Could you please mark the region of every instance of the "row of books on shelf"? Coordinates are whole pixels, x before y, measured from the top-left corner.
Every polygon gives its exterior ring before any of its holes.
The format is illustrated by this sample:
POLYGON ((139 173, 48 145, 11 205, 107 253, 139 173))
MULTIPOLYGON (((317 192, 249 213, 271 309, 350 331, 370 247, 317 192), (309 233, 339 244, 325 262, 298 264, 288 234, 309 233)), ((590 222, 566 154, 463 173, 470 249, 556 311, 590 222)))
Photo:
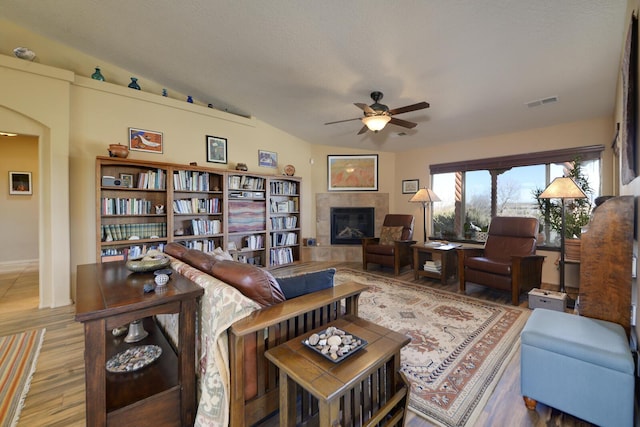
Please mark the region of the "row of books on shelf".
POLYGON ((102 215, 136 215, 151 214, 152 212, 153 203, 149 200, 136 198, 101 198, 101 211, 102 215))
POLYGON ((297 233, 289 232, 287 233, 271 233, 271 246, 278 246, 297 245, 297 233))
POLYGON ((295 199, 277 201, 272 199, 270 202, 270 213, 276 213, 299 212, 298 198, 293 198, 295 199))
POLYGON ((166 172, 162 169, 158 168, 157 170, 150 170, 146 172, 142 172, 138 174, 137 189, 151 189, 162 190, 166 189, 166 172))
POLYGON ((441 260, 428 260, 424 262, 423 269, 426 271, 437 273, 441 273, 441 260))
POLYGON ((210 173, 197 171, 180 170, 173 173, 174 190, 179 191, 219 191, 220 188, 215 189, 210 187, 210 173))
POLYGON ((102 241, 116 241, 129 240, 133 237, 144 239, 166 237, 167 229, 167 224, 163 222, 161 223, 149 223, 117 224, 103 224, 101 227, 102 241))
POLYGON ((222 232, 222 225, 220 220, 192 219, 194 220, 190 220, 192 235, 211 235, 218 234, 222 232))
POLYGON ((264 235, 250 235, 243 238, 243 248, 251 250, 256 250, 264 248, 264 235))
POLYGON ((270 250, 270 266, 282 265, 292 263, 294 260, 293 256, 293 252, 291 248, 274 248, 270 250))
POLYGON ((212 214, 220 213, 220 208, 221 206, 219 198, 204 199, 192 198, 190 199, 179 199, 173 201, 173 209, 174 213, 181 214, 205 213, 212 214))
POLYGON ((101 252, 101 262, 120 261, 125 261, 130 258, 133 259, 138 258, 143 255, 149 250, 154 249, 163 252, 165 244, 161 243, 150 245, 145 244, 143 245, 133 245, 129 247, 113 248, 104 248, 101 252))
POLYGON ((298 220, 297 216, 289 216, 285 217, 271 217, 271 226, 273 230, 295 229, 297 226, 297 220, 298 220))
POLYGON ((270 190, 271 194, 278 195, 298 195, 298 189, 297 182, 285 181, 272 181, 270 184, 270 190))
POLYGON ((193 240, 181 241, 180 243, 189 249, 194 249, 199 250, 205 252, 214 252, 215 248, 221 246, 221 242, 213 239, 202 239, 200 240, 193 240))
POLYGON ((263 178, 249 176, 243 175, 231 175, 228 177, 229 181, 229 189, 241 189, 260 190, 264 190, 264 185, 265 179, 263 178))

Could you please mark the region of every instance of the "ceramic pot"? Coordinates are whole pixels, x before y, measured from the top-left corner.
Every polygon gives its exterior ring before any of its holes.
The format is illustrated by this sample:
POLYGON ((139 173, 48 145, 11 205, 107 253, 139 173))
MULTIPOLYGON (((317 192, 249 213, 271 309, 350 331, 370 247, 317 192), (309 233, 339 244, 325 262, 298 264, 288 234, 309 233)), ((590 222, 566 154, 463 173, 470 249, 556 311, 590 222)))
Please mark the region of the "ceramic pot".
POLYGON ((127 158, 128 154, 129 154, 129 150, 127 146, 120 144, 110 144, 108 149, 109 155, 110 157, 127 158))
POLYGON ((246 164, 244 163, 237 163, 235 169, 241 171, 248 171, 248 168, 246 164))

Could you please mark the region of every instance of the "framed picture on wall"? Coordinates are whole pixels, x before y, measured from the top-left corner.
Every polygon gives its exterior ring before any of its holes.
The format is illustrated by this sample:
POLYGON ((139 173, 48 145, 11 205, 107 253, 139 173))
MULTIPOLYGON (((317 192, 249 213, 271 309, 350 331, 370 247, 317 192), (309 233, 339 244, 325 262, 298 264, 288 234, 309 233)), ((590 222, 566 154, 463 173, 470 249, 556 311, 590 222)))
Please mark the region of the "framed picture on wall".
POLYGON ((32 195, 32 176, 31 172, 17 172, 9 171, 9 194, 14 195, 32 195))
POLYGON ((259 157, 258 164, 262 167, 266 167, 277 168, 278 163, 277 162, 277 153, 269 151, 262 150, 258 150, 259 157))
POLYGON ((409 180, 403 180, 402 183, 402 193, 405 194, 412 194, 417 192, 419 188, 419 180, 417 179, 413 179, 409 180))
POLYGON ((227 164, 227 139, 225 138, 207 135, 206 138, 207 162, 220 163, 227 164))
POLYGON ((328 155, 328 191, 378 191, 378 154, 372 155, 328 155))
POLYGON ((162 132, 152 131, 134 128, 129 128, 129 146, 130 150, 141 151, 162 154, 163 152, 163 136, 162 132))

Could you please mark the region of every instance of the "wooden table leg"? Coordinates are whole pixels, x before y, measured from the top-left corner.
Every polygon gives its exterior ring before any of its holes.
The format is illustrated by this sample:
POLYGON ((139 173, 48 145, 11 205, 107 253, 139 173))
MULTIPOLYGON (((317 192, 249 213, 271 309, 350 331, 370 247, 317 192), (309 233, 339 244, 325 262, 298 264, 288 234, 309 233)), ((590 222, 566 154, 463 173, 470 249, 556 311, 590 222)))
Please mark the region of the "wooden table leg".
POLYGON ((85 349, 84 353, 85 359, 86 411, 86 421, 88 426, 102 427, 106 425, 107 418, 106 409, 106 372, 105 367, 106 363, 105 342, 106 337, 105 332, 106 324, 104 319, 101 319, 93 321, 89 321, 84 324, 85 340, 85 349))
POLYGON ((419 267, 419 251, 417 248, 413 248, 413 259, 414 275, 414 279, 417 280, 419 279, 418 271, 419 267))
POLYGON ((296 427, 296 383, 290 379, 286 373, 280 370, 279 375, 279 395, 280 403, 279 416, 280 426, 285 427, 296 427))
POLYGON ((341 425, 340 414, 340 398, 336 398, 330 402, 325 401, 321 399, 319 401, 319 426, 337 427, 341 425))

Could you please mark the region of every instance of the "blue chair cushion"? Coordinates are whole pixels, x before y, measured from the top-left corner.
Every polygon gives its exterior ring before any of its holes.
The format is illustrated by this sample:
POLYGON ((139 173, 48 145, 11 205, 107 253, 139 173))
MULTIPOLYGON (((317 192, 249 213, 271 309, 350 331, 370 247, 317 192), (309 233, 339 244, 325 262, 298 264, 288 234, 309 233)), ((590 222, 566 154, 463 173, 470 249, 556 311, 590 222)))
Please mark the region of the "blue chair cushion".
POLYGON ((611 322, 579 316, 563 312, 536 308, 528 320, 521 334, 521 339, 523 346, 525 344, 569 357, 612 369, 624 373, 633 375, 634 369, 634 363, 631 354, 628 340, 622 326, 611 322))

